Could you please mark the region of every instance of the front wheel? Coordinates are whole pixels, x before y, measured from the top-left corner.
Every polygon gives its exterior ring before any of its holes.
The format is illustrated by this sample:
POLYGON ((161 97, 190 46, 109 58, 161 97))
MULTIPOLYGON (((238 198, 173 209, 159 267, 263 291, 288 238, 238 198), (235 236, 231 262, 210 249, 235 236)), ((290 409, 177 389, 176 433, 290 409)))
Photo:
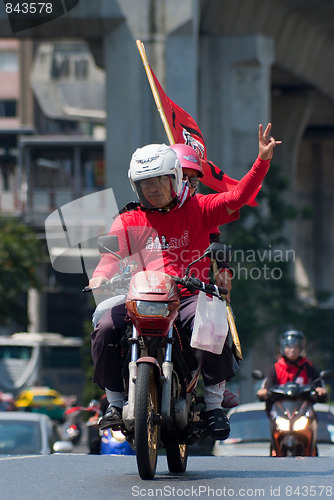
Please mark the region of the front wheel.
POLYGON ((166 454, 169 471, 173 473, 183 473, 186 471, 188 455, 188 446, 185 444, 179 444, 173 443, 166 446, 166 454))
POLYGON ((154 366, 147 363, 140 363, 138 366, 135 393, 135 444, 137 463, 139 474, 142 479, 153 479, 155 474, 160 437, 160 427, 158 424, 158 392, 154 366))

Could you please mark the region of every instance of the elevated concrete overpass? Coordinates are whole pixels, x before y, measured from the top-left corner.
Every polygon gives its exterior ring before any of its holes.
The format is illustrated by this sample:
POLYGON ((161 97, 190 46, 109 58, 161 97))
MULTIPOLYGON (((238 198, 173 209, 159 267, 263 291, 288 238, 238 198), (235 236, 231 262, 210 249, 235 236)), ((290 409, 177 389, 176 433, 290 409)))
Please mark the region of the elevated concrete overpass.
MULTIPOLYGON (((275 67, 289 74, 293 84, 293 77, 320 90, 324 94, 334 100, 334 90, 332 82, 334 81, 334 2, 327 0, 238 0, 231 2, 215 0, 207 2, 208 8, 203 5, 201 20, 201 34, 232 36, 242 36, 246 34, 262 34, 273 38, 275 42, 275 67)), ((275 73, 277 78, 279 83, 279 74, 275 73)))

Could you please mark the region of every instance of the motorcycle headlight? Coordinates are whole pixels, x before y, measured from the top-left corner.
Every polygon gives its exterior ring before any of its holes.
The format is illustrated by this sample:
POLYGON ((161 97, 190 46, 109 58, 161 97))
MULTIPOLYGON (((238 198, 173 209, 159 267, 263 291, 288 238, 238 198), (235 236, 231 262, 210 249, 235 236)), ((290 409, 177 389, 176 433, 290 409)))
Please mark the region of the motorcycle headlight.
POLYGON ((173 313, 178 307, 178 302, 166 302, 168 303, 161 302, 139 301, 127 301, 127 307, 135 314, 141 316, 166 317, 173 313))
POLYGON ((306 426, 308 422, 308 420, 306 416, 302 416, 296 420, 293 424, 292 427, 293 431, 299 431, 305 429, 306 426))
POLYGON ((275 421, 278 430, 283 431, 289 431, 290 429, 290 421, 282 417, 278 416, 275 421))
POLYGON ((137 301, 136 300, 136 305, 139 315, 146 316, 157 316, 164 317, 168 315, 168 303, 159 302, 137 301))

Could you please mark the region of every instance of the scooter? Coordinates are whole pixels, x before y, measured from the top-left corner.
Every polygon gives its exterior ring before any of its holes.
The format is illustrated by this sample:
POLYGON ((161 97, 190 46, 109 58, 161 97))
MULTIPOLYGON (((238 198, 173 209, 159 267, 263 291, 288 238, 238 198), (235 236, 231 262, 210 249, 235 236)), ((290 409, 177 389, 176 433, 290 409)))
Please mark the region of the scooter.
MULTIPOLYGON (((320 377, 314 381, 309 385, 300 385, 295 382, 289 382, 281 386, 274 386, 268 389, 267 412, 270 420, 271 432, 271 444, 270 455, 279 457, 294 456, 318 456, 316 443, 317 439, 317 417, 312 405, 320 400, 315 389, 319 382, 331 377, 331 371, 325 370, 320 373, 320 377)), ((263 373, 257 370, 251 375, 255 378, 259 379, 263 378, 263 373)))
MULTIPOLYGON (((159 271, 140 271, 135 274, 127 273, 112 278, 107 285, 103 285, 99 288, 120 289, 128 282, 129 288, 125 304, 132 324, 127 338, 128 346, 128 354, 125 361, 124 384, 127 394, 127 403, 123 406, 122 417, 124 424, 112 430, 121 430, 135 451, 139 475, 143 479, 150 479, 154 478, 159 450, 165 448, 169 472, 182 473, 186 470, 188 455, 188 446, 203 439, 207 436, 204 401, 195 391, 200 369, 191 368, 185 351, 192 353, 188 338, 175 325, 180 303, 178 285, 192 292, 199 290, 223 300, 226 295, 227 290, 208 284, 189 276, 190 268, 197 261, 206 257, 214 258, 216 252, 222 252, 226 246, 213 242, 202 256, 187 267, 184 277, 171 276, 159 271)), ((108 235, 99 239, 98 246, 100 253, 111 253, 121 260, 121 257, 116 253, 119 249, 117 236, 108 235)), ((87 286, 83 291, 92 291, 87 286)))

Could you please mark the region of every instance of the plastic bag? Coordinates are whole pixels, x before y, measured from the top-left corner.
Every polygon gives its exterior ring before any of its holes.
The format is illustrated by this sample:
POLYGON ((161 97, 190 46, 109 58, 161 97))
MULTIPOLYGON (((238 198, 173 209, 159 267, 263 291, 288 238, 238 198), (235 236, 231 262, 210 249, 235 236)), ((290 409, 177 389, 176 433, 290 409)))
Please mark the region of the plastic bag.
POLYGON ((205 351, 209 351, 216 354, 221 354, 228 332, 228 324, 226 308, 226 302, 220 300, 216 297, 209 297, 203 292, 199 292, 199 294, 193 328, 191 339, 191 347, 205 351))

